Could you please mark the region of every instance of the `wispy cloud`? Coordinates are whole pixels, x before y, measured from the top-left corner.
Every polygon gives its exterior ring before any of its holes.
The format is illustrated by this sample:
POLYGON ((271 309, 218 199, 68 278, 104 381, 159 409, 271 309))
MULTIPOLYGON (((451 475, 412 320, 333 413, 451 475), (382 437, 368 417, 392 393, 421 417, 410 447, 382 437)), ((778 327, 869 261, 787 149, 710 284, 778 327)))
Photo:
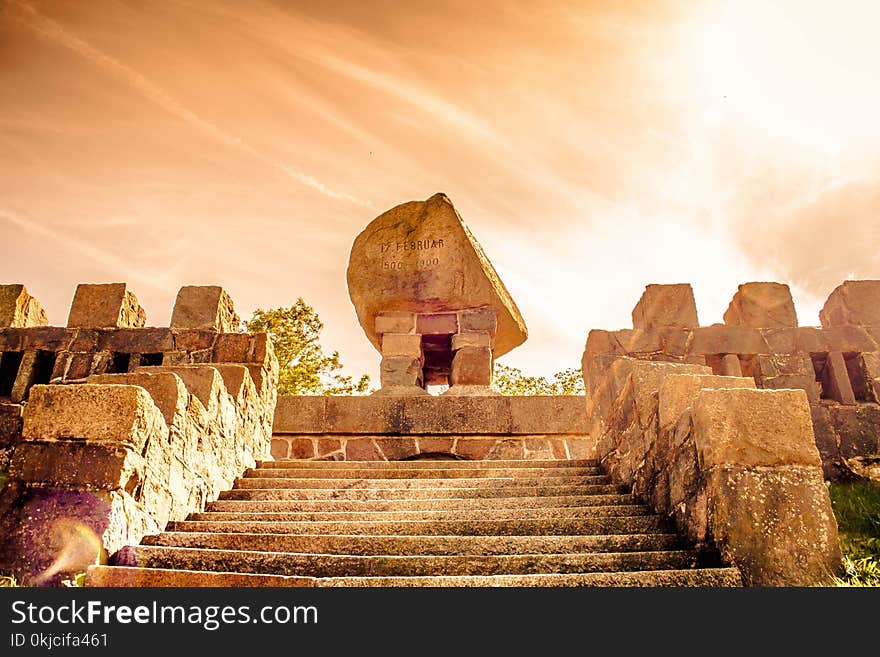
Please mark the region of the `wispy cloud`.
POLYGON ((329 198, 350 203, 362 207, 373 207, 371 202, 334 189, 316 178, 285 163, 277 161, 261 152, 250 144, 188 108, 155 83, 137 71, 71 33, 58 23, 42 15, 31 5, 25 2, 13 2, 21 10, 20 17, 23 22, 46 38, 73 51, 111 73, 123 79, 147 99, 225 146, 248 156, 307 187, 329 198))

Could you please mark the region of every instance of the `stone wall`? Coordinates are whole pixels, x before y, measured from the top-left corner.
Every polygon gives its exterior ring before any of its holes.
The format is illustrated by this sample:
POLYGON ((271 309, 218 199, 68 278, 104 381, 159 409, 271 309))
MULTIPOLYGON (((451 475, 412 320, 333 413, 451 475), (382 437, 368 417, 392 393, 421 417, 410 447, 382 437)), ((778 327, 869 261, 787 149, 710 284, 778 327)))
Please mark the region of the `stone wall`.
POLYGON ((820 315, 822 327, 799 327, 788 287, 777 283, 750 283, 740 286, 724 316, 724 324, 700 327, 690 285, 649 285, 633 311, 633 328, 615 331, 594 330, 589 333, 582 364, 588 390, 595 389, 617 357, 626 356, 642 360, 707 365, 715 375, 751 377, 760 389, 803 389, 809 402, 816 443, 821 455, 825 478, 836 479, 880 475, 880 311, 880 281, 846 281, 830 295, 820 315))
POLYGON ((169 520, 179 520, 203 508, 257 460, 269 458, 278 369, 268 336, 225 332, 239 327, 229 296, 215 286, 184 288, 178 297, 187 307, 173 316, 198 327, 141 328, 124 324, 143 325, 145 316, 134 295, 121 284, 79 286, 67 327, 0 327, 0 367, 5 377, 5 401, 0 398, 0 455, 8 469, 8 479, 0 494, 0 572, 11 571, 28 583, 55 583, 62 575, 81 572, 97 558, 139 541, 144 535, 161 531, 169 520))
POLYGON ((750 378, 714 375, 707 365, 643 361, 620 356, 605 365, 604 376, 590 376, 588 411, 599 459, 615 481, 633 486, 633 493, 659 513, 667 515, 688 538, 726 564, 738 566, 747 585, 759 586, 823 584, 840 571, 840 554, 836 526, 812 430, 810 408, 803 390, 758 390, 750 378))
POLYGON ((272 452, 276 459, 369 460, 398 460, 416 458, 503 459, 587 459, 595 457, 595 443, 587 434, 584 397, 506 397, 502 396, 460 397, 451 396, 397 397, 371 396, 367 397, 283 396, 278 398, 273 429, 272 452))

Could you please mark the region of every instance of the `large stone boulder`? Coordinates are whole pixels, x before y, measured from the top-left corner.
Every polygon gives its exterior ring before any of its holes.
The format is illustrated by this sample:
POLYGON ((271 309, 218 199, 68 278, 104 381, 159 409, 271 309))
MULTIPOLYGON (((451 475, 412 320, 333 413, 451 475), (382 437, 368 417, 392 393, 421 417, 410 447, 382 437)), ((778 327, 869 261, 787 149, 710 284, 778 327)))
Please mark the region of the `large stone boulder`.
POLYGON ((24 285, 18 284, 11 285, 0 285, 0 328, 10 327, 17 328, 44 326, 48 324, 47 315, 42 305, 28 293, 24 285))
POLYGON ((873 326, 880 326, 880 280, 863 280, 859 281, 846 281, 835 289, 830 295, 819 314, 820 320, 823 327, 832 327, 850 325, 873 326))
POLYGON ((679 328, 693 328, 699 326, 696 307, 692 287, 688 284, 649 284, 632 312, 633 329, 650 329, 674 327, 679 328))
POLYGON ((796 313, 790 290, 788 285, 772 282, 753 282, 740 285, 724 315, 724 323, 729 326, 744 326, 757 328, 794 327, 798 325, 796 313))
POLYGON ((419 313, 435 313, 488 306, 494 309, 498 321, 493 351, 496 358, 523 343, 527 337, 527 329, 519 311, 494 268, 450 201, 444 194, 436 194, 427 200, 407 202, 385 212, 372 221, 356 239, 352 247, 347 275, 349 292, 361 325, 375 347, 381 351, 380 337, 376 329, 376 314, 400 311, 419 313))

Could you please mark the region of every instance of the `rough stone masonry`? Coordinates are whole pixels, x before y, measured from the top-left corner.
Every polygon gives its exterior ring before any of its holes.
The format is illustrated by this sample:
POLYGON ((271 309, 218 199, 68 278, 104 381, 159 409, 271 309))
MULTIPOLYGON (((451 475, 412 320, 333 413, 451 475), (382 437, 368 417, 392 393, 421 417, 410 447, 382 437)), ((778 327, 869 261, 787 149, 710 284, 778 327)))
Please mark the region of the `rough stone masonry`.
POLYGON ((167 523, 201 510, 258 459, 269 457, 278 365, 266 335, 238 333, 239 321, 228 294, 217 286, 186 286, 180 291, 169 328, 144 328, 146 314, 125 284, 78 285, 66 327, 49 327, 43 309, 20 285, 0 287, 0 445, 0 470, 8 471, 8 480, 0 491, 0 572, 13 573, 26 584, 49 584, 84 570, 97 559, 162 530, 167 523))
POLYGON ((360 323, 371 342, 382 353, 380 395, 425 395, 427 385, 449 384, 448 395, 490 395, 494 359, 526 341, 527 330, 521 314, 483 250, 446 196, 438 193, 424 202, 413 201, 394 207, 373 220, 356 239, 352 247, 347 275, 349 292, 360 323))

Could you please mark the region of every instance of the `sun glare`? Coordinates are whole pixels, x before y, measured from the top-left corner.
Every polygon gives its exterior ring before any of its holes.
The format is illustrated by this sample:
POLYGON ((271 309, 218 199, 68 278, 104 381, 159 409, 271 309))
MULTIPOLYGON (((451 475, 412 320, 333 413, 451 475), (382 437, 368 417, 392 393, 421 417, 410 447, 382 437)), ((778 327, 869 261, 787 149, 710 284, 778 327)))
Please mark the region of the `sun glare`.
POLYGON ((880 113, 880 86, 866 82, 877 78, 877 66, 880 61, 880 41, 875 37, 880 21, 880 3, 849 0, 838 2, 800 1, 762 2, 736 0, 714 5, 696 23, 694 48, 688 55, 700 69, 694 92, 700 95, 700 118, 707 125, 738 124, 746 129, 785 139, 832 154, 851 147, 854 140, 864 146, 880 140, 877 118, 880 113))

